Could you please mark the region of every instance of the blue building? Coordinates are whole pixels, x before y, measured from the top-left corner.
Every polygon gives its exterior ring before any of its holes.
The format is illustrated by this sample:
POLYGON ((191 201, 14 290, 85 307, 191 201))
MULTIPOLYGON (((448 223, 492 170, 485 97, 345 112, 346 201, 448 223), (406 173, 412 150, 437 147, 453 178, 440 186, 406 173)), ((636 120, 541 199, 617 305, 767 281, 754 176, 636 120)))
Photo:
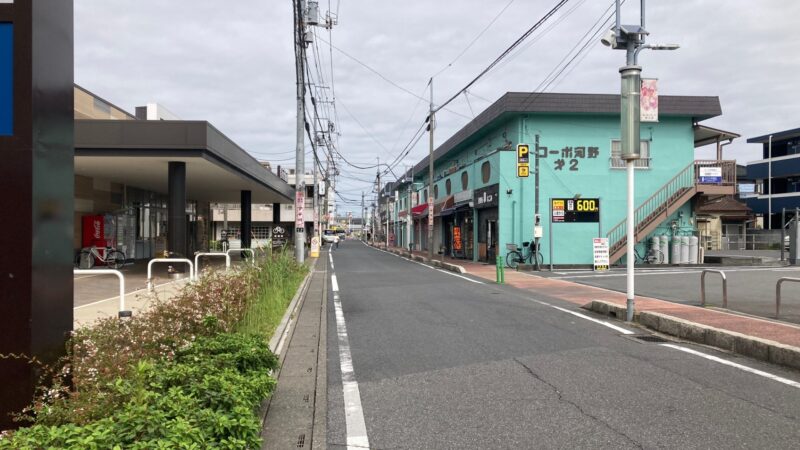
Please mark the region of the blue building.
MULTIPOLYGON (((620 100, 619 95, 535 93, 507 93, 435 150, 434 159, 433 211, 428 209, 428 157, 423 160, 391 187, 396 193, 398 207, 391 209, 395 244, 424 251, 431 244, 436 252, 477 261, 491 261, 498 255, 505 257, 509 245, 533 241, 535 215, 539 215, 544 231, 540 244, 545 264, 568 265, 587 265, 593 262, 593 237, 608 237, 612 263, 624 260, 626 191, 625 163, 620 157, 620 100), (559 208, 591 203, 599 207, 588 223, 573 220, 576 215, 567 213, 566 220, 559 208), (530 149, 529 177, 517 177, 517 144, 527 144, 530 149), (434 214, 433 243, 427 240, 427 214, 434 214), (413 221, 413 233, 409 236, 406 230, 409 208, 413 221), (416 187, 409 198, 409 184, 413 179, 416 187), (535 171, 538 159, 539 182, 537 190, 535 171)), ((695 161, 695 148, 708 142, 710 128, 698 126, 698 122, 721 115, 718 97, 660 96, 660 121, 641 125, 641 159, 636 162, 636 242, 645 242, 648 237, 698 235, 694 206, 702 195, 731 195, 735 192, 736 166, 734 161, 695 161), (709 173, 720 176, 700 178, 709 173)))
POLYGON ((781 220, 780 216, 783 209, 792 210, 800 207, 800 128, 773 133, 748 139, 748 143, 762 144, 762 159, 749 162, 747 166, 747 178, 755 181, 755 187, 756 195, 746 198, 747 205, 756 213, 763 216, 764 228, 780 228, 781 220))

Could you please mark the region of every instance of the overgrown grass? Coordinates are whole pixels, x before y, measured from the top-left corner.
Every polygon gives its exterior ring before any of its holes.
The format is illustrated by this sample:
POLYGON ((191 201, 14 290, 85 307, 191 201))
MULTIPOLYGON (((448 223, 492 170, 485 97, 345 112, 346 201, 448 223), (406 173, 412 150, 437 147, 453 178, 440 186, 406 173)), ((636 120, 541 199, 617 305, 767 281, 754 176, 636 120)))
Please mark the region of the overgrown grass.
POLYGON ((290 253, 284 250, 275 252, 272 256, 259 265, 252 275, 256 278, 258 288, 253 294, 243 319, 238 328, 238 332, 268 336, 274 332, 294 294, 307 273, 308 268, 297 263, 290 253))

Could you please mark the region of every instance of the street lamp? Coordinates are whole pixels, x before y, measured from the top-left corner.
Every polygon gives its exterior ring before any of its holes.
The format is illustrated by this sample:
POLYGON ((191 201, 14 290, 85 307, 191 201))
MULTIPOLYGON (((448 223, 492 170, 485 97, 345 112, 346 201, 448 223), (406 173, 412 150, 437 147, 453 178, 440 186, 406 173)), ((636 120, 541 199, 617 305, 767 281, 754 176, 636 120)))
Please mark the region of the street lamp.
POLYGON ((619 69, 621 76, 621 158, 626 161, 627 183, 626 257, 627 287, 626 321, 632 321, 634 312, 635 278, 634 266, 635 226, 634 171, 635 161, 640 158, 640 118, 641 68, 638 64, 638 54, 642 49, 663 50, 674 50, 678 48, 678 44, 663 44, 645 45, 645 38, 649 33, 644 29, 645 17, 645 0, 641 0, 641 19, 639 25, 620 25, 620 0, 616 1, 616 25, 600 41, 611 49, 626 50, 626 65, 619 69))

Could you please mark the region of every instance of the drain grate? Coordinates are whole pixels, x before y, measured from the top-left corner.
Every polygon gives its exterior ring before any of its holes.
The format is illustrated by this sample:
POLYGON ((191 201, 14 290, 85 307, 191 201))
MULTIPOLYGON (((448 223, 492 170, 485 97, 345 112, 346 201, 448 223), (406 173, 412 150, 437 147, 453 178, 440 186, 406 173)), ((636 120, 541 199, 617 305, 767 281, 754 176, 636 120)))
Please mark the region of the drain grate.
POLYGON ((631 337, 641 341, 655 343, 664 343, 669 342, 669 341, 661 337, 653 335, 632 335, 634 336, 629 336, 631 337))
POLYGON ((298 437, 297 444, 297 448, 303 448, 305 444, 305 434, 300 434, 298 437))

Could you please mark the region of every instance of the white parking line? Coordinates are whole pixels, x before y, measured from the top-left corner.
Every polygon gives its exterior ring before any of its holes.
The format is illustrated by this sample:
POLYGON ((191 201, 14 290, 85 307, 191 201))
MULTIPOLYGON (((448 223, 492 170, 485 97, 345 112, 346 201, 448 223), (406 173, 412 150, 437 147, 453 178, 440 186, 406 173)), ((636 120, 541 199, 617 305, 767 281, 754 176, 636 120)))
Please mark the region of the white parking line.
POLYGON ((800 388, 800 382, 798 382, 743 365, 736 363, 714 356, 710 355, 688 348, 672 344, 660 344, 661 346, 670 348, 691 354, 697 356, 725 365, 736 368, 740 370, 760 376, 788 385, 796 388, 800 388))
POLYGON ((585 315, 541 301, 533 299, 533 301, 542 305, 547 306, 572 315, 607 327, 626 335, 634 334, 634 332, 618 326, 612 324, 606 321, 599 320, 585 315))
POLYGON ((355 377, 345 320, 341 303, 338 284, 335 274, 331 275, 337 331, 344 405, 345 411, 346 440, 348 449, 362 449, 369 448, 369 443, 361 401, 359 387, 355 377))

